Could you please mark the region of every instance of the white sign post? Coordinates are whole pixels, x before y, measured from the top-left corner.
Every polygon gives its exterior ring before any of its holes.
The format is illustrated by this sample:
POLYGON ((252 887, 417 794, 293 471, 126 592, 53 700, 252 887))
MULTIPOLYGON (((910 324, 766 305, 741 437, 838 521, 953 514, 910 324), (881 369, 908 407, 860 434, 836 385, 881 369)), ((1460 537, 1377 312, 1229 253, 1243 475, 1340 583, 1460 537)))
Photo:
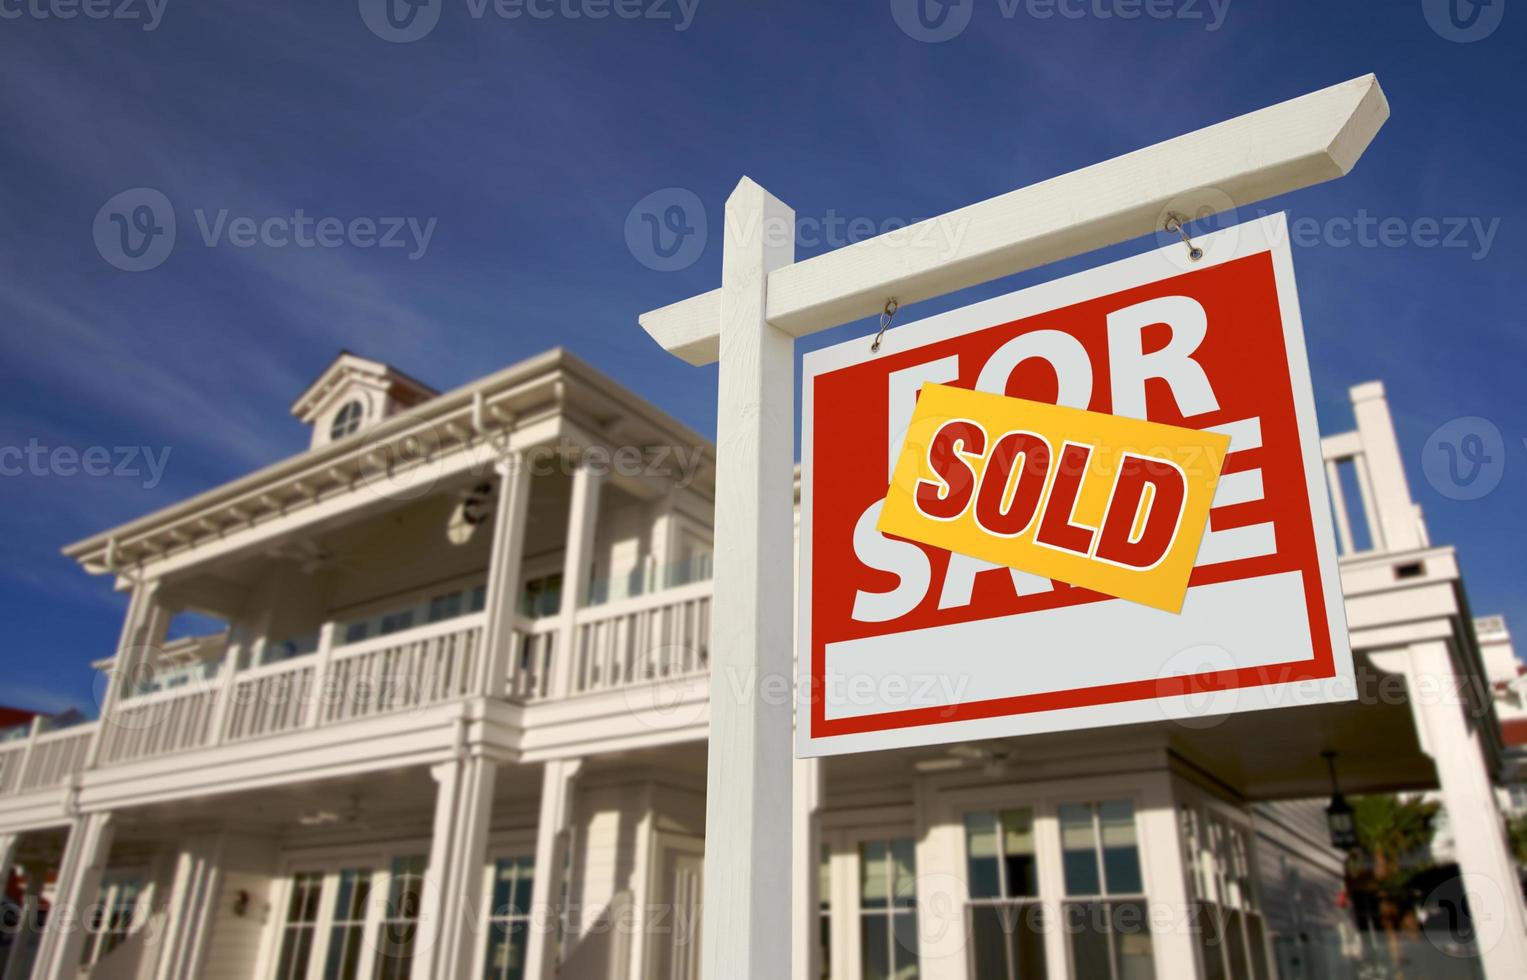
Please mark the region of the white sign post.
POLYGON ((771 241, 782 221, 793 228, 793 211, 744 178, 727 202, 722 288, 643 315, 639 323, 666 349, 696 366, 720 361, 717 426, 716 565, 703 928, 703 980, 779 980, 790 973, 791 709, 777 688, 792 675, 792 589, 793 339, 878 313, 890 297, 905 305, 1161 230, 1169 214, 1201 218, 1345 175, 1388 117, 1388 103, 1371 74, 795 264, 792 242, 771 241), (908 249, 908 241, 931 240, 949 226, 966 229, 951 249, 908 249))

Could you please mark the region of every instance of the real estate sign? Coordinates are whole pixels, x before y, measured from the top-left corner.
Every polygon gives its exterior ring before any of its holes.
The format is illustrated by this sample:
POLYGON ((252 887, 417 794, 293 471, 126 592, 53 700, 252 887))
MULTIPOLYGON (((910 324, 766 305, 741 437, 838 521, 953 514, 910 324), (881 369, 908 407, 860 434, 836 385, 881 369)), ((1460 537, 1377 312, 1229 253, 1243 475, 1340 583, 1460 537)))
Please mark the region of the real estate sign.
POLYGON ((814 755, 1209 715, 1352 698, 1355 692, 1311 385, 1284 219, 1280 214, 1196 240, 1204 255, 1193 261, 1180 244, 890 330, 876 354, 862 338, 810 353, 804 366, 799 618, 801 687, 807 699, 797 725, 798 752, 814 755))

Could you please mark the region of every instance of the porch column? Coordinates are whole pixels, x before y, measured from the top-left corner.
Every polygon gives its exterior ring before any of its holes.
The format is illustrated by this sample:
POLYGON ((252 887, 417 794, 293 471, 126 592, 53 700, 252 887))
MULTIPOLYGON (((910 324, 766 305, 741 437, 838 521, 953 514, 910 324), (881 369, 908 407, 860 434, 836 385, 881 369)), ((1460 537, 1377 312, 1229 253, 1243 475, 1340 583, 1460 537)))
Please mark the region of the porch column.
POLYGON ((478 898, 486 856, 487 841, 498 763, 479 754, 431 768, 438 786, 432 842, 429 857, 428 879, 420 921, 419 949, 424 960, 433 965, 427 976, 436 980, 466 980, 482 937, 478 927, 480 922, 478 898))
POLYGON ((1454 836, 1460 873, 1479 940, 1482 963, 1487 980, 1527 977, 1527 917, 1514 861, 1507 845, 1505 827, 1487 767, 1478 724, 1494 724, 1493 711, 1470 718, 1469 700, 1461 686, 1467 679, 1456 673, 1449 642, 1436 640, 1411 645, 1408 649, 1407 685, 1416 726, 1423 745, 1434 760, 1443 801, 1454 836))
POLYGON ((570 692, 575 668, 574 661, 577 649, 576 614, 585 603, 592 561, 602 475, 580 461, 573 473, 563 574, 561 604, 556 653, 553 659, 550 691, 553 697, 564 697, 570 692))
POLYGON ((104 742, 111 732, 112 715, 117 704, 127 696, 141 675, 141 669, 163 645, 170 618, 169 611, 161 604, 159 596, 160 584, 157 579, 135 584, 100 706, 99 723, 88 750, 83 769, 95 768, 104 742))
POLYGON ((520 452, 510 452, 494 465, 500 479, 487 583, 486 620, 481 658, 483 666, 482 682, 478 692, 489 697, 503 697, 506 692, 510 660, 515 654, 515 633, 521 588, 521 572, 531 474, 520 452))
POLYGON ((113 835, 112 813, 102 812, 78 818, 73 823, 59 869, 55 896, 32 973, 33 980, 72 980, 76 977, 88 920, 86 909, 99 898, 101 882, 109 854, 113 835))
POLYGON ((582 759, 559 759, 546 762, 544 766, 533 876, 525 980, 548 980, 555 976, 557 967, 557 946, 562 918, 562 891, 575 783, 582 759))
POLYGON ((205 938, 220 877, 220 835, 196 837, 183 844, 177 856, 175 873, 166 911, 165 930, 160 944, 162 952, 154 974, 155 980, 194 980, 201 975, 205 957, 205 938))
POLYGON ((1164 771, 1151 776, 1143 788, 1139 821, 1142 836, 1141 851, 1146 860, 1147 927, 1151 934, 1156 977, 1201 977, 1198 966, 1198 943, 1191 927, 1194 920, 1179 819, 1170 775, 1164 771))

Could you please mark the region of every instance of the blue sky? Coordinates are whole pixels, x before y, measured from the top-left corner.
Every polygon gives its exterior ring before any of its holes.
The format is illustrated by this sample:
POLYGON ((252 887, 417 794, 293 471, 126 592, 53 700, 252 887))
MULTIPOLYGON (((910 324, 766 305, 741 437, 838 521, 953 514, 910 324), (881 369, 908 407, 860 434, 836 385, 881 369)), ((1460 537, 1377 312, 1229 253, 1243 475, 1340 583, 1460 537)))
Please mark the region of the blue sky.
MULTIPOLYGON (((740 175, 753 177, 815 223, 845 222, 839 238, 929 216, 1370 71, 1384 83, 1394 115, 1351 177, 1265 204, 1326 228, 1386 217, 1402 222, 1401 244, 1366 244, 1323 233, 1294 254, 1324 430, 1348 429, 1347 386, 1375 378, 1387 383, 1412 484, 1437 542, 1457 544, 1476 612, 1503 611, 1527 631, 1521 548, 1527 537, 1527 405, 1521 397, 1525 340, 1517 295, 1527 249, 1521 191, 1527 11, 1460 1, 1455 14, 1484 38, 1461 44, 1443 1, 1375 3, 1073 0, 1063 15, 1045 0, 971 0, 949 11, 965 28, 939 44, 915 39, 902 1, 624 0, 643 17, 590 19, 600 0, 543 0, 550 17, 504 17, 472 0, 441 0, 434 29, 411 43, 388 43, 368 28, 357 1, 131 0, 122 17, 57 19, 53 0, 0 0, 0 365, 0 447, 148 447, 165 462, 157 482, 139 457, 136 476, 0 476, 1 702, 51 710, 91 704, 89 661, 112 652, 125 600, 59 555, 60 546, 232 478, 306 446, 288 405, 342 346, 389 362, 444 389, 554 345, 566 346, 703 432, 714 432, 715 369, 692 369, 663 353, 635 326, 638 313, 713 287, 720 279, 720 206, 740 175), (116 194, 139 187, 162 192, 178 223, 174 248, 156 269, 122 272, 97 245, 96 213, 116 194), (1428 436, 1459 415, 1488 418, 1505 440, 1491 465, 1499 487, 1476 501, 1441 495, 1421 470, 1428 436), (406 248, 233 243, 232 219, 293 216, 414 219, 420 231, 406 248), (634 205, 666 187, 692 192, 711 232, 685 267, 671 272, 625 234, 634 205), (1465 221, 1459 247, 1428 245, 1427 222, 1465 221)), ((908 320, 1153 246, 1145 239, 904 310, 908 320)), ((860 322, 812 339, 812 347, 865 331, 860 322)))

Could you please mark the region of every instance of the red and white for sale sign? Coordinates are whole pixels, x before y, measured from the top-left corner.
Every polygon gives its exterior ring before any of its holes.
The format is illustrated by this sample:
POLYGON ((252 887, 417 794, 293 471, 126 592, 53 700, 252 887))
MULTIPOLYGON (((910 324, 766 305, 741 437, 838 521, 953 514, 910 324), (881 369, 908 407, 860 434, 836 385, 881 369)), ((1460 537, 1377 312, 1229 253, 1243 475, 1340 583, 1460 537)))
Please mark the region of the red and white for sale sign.
POLYGON ((1141 722, 1350 699, 1352 670, 1310 378, 1284 218, 1279 214, 1195 240, 1206 255, 1194 263, 1180 244, 888 331, 878 355, 864 337, 804 357, 799 668, 806 699, 797 726, 797 753, 815 755, 1141 722), (1153 608, 878 532, 880 511, 921 387, 930 382, 1229 435, 1228 451, 1180 613, 1153 608))

